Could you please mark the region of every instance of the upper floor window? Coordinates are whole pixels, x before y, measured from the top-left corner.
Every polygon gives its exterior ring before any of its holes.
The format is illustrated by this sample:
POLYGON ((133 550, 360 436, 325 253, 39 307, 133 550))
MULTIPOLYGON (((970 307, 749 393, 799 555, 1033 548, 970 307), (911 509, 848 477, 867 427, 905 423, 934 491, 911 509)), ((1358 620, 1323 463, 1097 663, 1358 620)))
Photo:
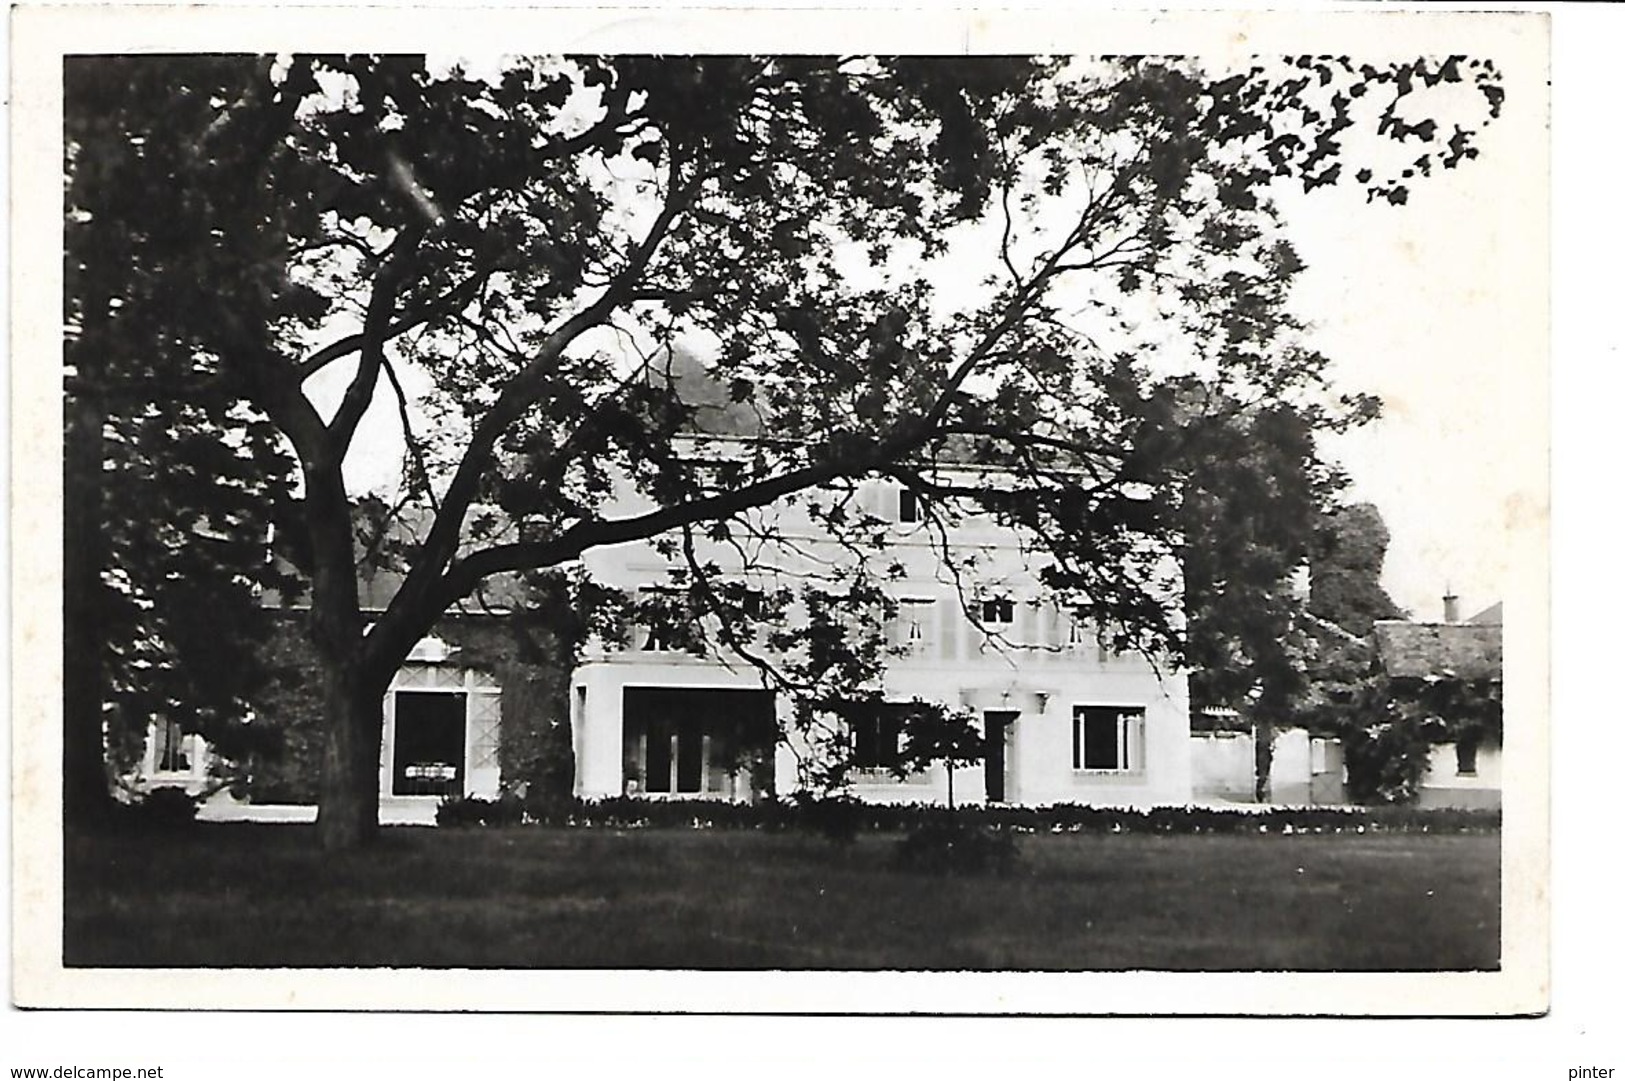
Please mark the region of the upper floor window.
POLYGON ((931 646, 935 638, 934 620, 936 609, 936 600, 928 598, 903 598, 898 600, 896 617, 890 629, 890 644, 913 654, 923 653, 931 646))
POLYGON ((913 490, 905 487, 899 491, 899 509, 898 520, 903 523, 915 523, 923 520, 923 506, 919 495, 913 490))
POLYGON ((682 647, 677 609, 681 599, 680 594, 674 589, 658 587, 645 587, 639 590, 637 623, 633 643, 635 648, 644 651, 672 651, 682 647))
POLYGON ((1011 625, 1014 621, 1014 602, 1008 597, 984 598, 979 605, 980 620, 985 625, 1011 625))
POLYGON ((1066 633, 1063 645, 1069 651, 1078 651, 1086 645, 1086 636, 1082 624, 1074 617, 1066 617, 1066 633))

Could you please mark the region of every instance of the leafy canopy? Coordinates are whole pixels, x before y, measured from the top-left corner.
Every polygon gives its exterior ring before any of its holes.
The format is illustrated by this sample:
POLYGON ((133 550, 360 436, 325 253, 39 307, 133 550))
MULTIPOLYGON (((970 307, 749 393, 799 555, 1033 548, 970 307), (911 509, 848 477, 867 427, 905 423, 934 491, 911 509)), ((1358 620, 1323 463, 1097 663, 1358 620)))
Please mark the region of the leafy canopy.
MULTIPOLYGON (((88 607, 69 609, 70 628, 88 636, 68 649, 69 684, 94 683, 85 724, 94 737, 106 722, 115 760, 123 764, 140 752, 149 717, 166 716, 232 749, 258 680, 265 627, 255 587, 266 584, 287 585, 266 562, 264 544, 277 503, 292 483, 294 464, 281 433, 242 402, 245 388, 230 366, 202 348, 219 319, 214 196, 205 191, 157 186, 159 179, 186 175, 196 167, 198 135, 218 120, 220 104, 247 92, 252 70, 236 60, 155 61, 100 57, 67 65, 65 84, 65 426, 69 520, 67 576, 79 578, 88 607)), ((228 314, 240 318, 279 318, 283 307, 256 291, 243 291, 228 314)))

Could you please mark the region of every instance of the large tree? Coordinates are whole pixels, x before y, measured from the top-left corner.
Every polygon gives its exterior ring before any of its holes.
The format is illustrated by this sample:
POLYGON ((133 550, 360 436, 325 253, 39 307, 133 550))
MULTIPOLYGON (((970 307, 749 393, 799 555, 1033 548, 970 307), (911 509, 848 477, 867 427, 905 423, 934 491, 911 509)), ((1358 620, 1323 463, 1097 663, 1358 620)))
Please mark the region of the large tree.
POLYGON ((1187 425, 1182 452, 1188 461, 1181 517, 1185 541, 1181 552, 1188 623, 1186 639, 1193 706, 1232 708, 1251 724, 1254 738, 1254 796, 1261 802, 1269 800, 1275 730, 1290 719, 1305 686, 1305 666, 1311 643, 1300 573, 1311 559, 1318 522, 1341 484, 1341 475, 1319 458, 1314 437, 1317 427, 1362 420, 1366 409, 1353 410, 1347 417, 1317 419, 1279 403, 1262 409, 1226 403, 1201 409, 1199 421, 1187 425))
MULTIPOLYGON (((1473 133, 1501 104, 1494 67, 1462 58, 1373 65, 1323 55, 1215 72, 1168 59, 723 57, 519 59, 488 75, 435 69, 416 57, 222 58, 230 76, 170 57, 121 62, 172 87, 174 156, 121 158, 125 190, 141 193, 152 228, 181 228, 185 261, 101 267, 102 280, 145 273, 188 296, 214 295, 185 337, 192 358, 239 392, 244 426, 270 421, 296 456, 311 592, 310 635, 321 664, 326 726, 319 835, 329 848, 361 843, 375 826, 383 693, 396 667, 442 613, 493 575, 568 564, 597 546, 659 537, 727 544, 762 506, 793 498, 854 547, 873 539, 872 522, 843 497, 865 478, 888 477, 921 495, 943 526, 962 513, 988 512, 1033 538, 1048 587, 1122 646, 1163 651, 1178 645, 1169 559, 1178 546, 1192 377, 1222 398, 1267 413, 1275 403, 1312 417, 1326 395, 1321 364, 1285 307, 1297 259, 1283 242, 1271 186, 1359 183, 1373 200, 1405 201, 1410 176, 1474 156, 1473 133), (436 511, 395 599, 368 629, 357 605, 356 548, 344 472, 363 416, 394 396, 409 437, 404 486, 436 511), (699 462, 685 448, 693 409, 648 370, 679 341, 701 351, 732 400, 761 417, 760 435, 724 461, 699 462), (406 404, 405 367, 428 382, 432 434, 406 404), (942 462, 999 467, 1004 484, 963 484, 942 462), (606 508, 618 480, 636 486, 646 509, 617 514, 606 508), (325 379, 343 388, 327 402, 311 389, 325 379)), ((82 287, 69 322, 119 321, 106 292, 82 287)), ((715 565, 688 552, 688 572, 706 579, 715 565)), ((726 599, 722 581, 692 592, 726 599)))

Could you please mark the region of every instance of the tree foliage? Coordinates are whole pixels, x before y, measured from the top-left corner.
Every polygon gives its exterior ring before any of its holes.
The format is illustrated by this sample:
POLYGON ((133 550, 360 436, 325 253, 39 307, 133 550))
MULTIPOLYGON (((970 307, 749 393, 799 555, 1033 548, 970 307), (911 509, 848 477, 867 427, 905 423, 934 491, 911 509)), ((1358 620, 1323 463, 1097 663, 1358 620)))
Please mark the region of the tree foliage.
POLYGON ((244 92, 250 73, 240 62, 199 59, 164 62, 102 58, 66 66, 66 117, 64 415, 66 506, 65 738, 69 819, 95 812, 108 791, 104 754, 121 770, 141 754, 148 718, 163 717, 205 734, 228 755, 245 750, 247 702, 264 673, 259 657, 267 628, 255 591, 268 581, 287 587, 266 560, 265 543, 272 518, 291 482, 293 463, 281 434, 243 402, 243 388, 227 365, 199 350, 210 326, 222 318, 268 318, 277 311, 250 290, 233 297, 232 312, 221 313, 207 253, 209 231, 217 223, 201 192, 183 192, 170 204, 156 180, 185 173, 197 152, 194 140, 218 115, 218 105, 244 92))
MULTIPOLYGON (((1201 398, 1285 439, 1302 437, 1361 407, 1333 396, 1286 298, 1301 263, 1284 238, 1271 196, 1276 184, 1315 188, 1351 179, 1372 199, 1404 202, 1414 177, 1473 157, 1473 133, 1498 112, 1502 93, 1494 66, 1464 57, 1375 65, 1333 56, 1288 58, 1216 73, 1170 58, 646 57, 515 58, 489 74, 439 68, 410 55, 123 60, 136 84, 169 86, 162 154, 118 154, 100 199, 140 192, 131 227, 166 237, 164 251, 99 268, 106 279, 149 282, 196 306, 176 339, 193 375, 217 373, 242 404, 237 439, 274 428, 299 463, 300 533, 310 552, 311 638, 322 660, 328 729, 320 833, 331 846, 361 841, 374 821, 382 693, 394 668, 441 614, 492 575, 565 565, 600 546, 660 537, 694 602, 728 608, 711 546, 766 543, 755 510, 795 500, 854 557, 793 599, 811 617, 787 652, 803 685, 872 683, 870 639, 887 576, 873 519, 851 497, 864 479, 884 477, 923 496, 940 539, 971 513, 1020 529, 1050 591, 1119 646, 1164 654, 1180 645, 1173 567, 1201 398), (361 420, 381 396, 395 401, 409 437, 402 487, 436 509, 397 594, 369 628, 357 608, 355 547, 343 470, 361 420), (722 460, 697 461, 685 439, 695 408, 649 372, 680 343, 701 352, 733 403, 759 416, 762 434, 722 460), (407 370, 427 381, 429 426, 407 403, 407 370), (966 484, 964 465, 996 469, 1006 482, 966 484), (326 380, 342 389, 325 402, 311 388, 326 380)), ((77 322, 90 327, 114 314, 109 292, 70 283, 77 322)), ((151 137, 112 108, 113 140, 140 150, 151 137)), ((132 348, 146 348, 149 328, 132 326, 132 348)))
POLYGON ((1316 530, 1311 561, 1309 613, 1360 637, 1368 636, 1377 620, 1405 618, 1405 614, 1380 585, 1390 535, 1377 508, 1368 502, 1334 506, 1325 513, 1316 530))

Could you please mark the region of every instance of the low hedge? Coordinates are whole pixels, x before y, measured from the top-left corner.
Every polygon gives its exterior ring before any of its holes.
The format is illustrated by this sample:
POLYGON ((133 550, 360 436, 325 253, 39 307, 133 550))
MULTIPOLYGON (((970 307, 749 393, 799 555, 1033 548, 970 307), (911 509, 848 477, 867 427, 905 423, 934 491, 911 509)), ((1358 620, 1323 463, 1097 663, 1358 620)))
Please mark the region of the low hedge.
POLYGON ((931 804, 871 804, 848 797, 770 799, 751 804, 712 800, 615 797, 598 800, 571 799, 527 804, 512 795, 493 800, 470 797, 444 800, 437 811, 437 823, 449 826, 506 826, 536 824, 557 827, 629 829, 656 828, 804 830, 847 841, 862 833, 900 833, 948 822, 1021 833, 1357 833, 1494 832, 1501 828, 1500 810, 1393 807, 1239 808, 1160 807, 1144 810, 1065 804, 1037 807, 971 805, 953 809, 931 804))
POLYGON ((163 787, 138 794, 128 802, 115 803, 105 824, 112 831, 136 834, 161 833, 179 830, 191 826, 197 818, 201 799, 179 788, 163 787))

